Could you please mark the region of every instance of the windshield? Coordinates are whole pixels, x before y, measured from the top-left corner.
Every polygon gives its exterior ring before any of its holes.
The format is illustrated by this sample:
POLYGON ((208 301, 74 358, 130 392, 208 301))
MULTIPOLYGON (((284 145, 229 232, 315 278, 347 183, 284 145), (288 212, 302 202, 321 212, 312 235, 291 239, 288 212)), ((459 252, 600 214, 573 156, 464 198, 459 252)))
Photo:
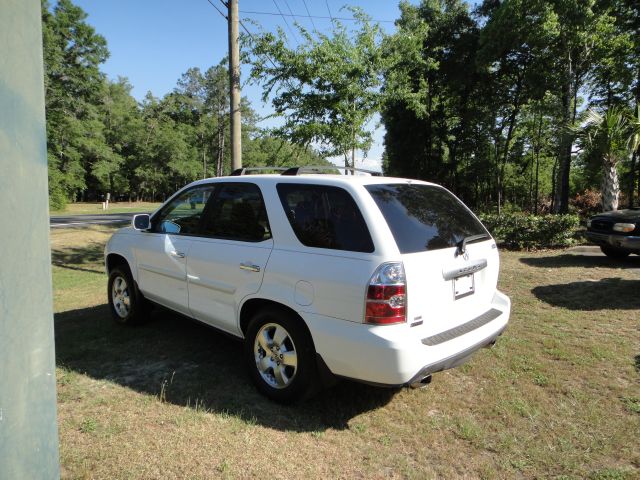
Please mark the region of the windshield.
POLYGON ((467 237, 483 234, 490 238, 487 231, 477 218, 454 196, 442 187, 418 184, 381 184, 365 186, 377 204, 386 220, 401 253, 409 253, 455 247, 467 237))

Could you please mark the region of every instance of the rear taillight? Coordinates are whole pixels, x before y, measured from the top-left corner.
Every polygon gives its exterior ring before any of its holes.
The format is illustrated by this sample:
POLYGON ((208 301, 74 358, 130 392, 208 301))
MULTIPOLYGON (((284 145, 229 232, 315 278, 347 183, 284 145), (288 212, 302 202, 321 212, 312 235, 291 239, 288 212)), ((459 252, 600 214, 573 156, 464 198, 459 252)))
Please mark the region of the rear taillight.
POLYGON ((398 262, 381 264, 371 278, 367 289, 367 293, 365 305, 365 323, 376 324, 393 324, 406 322, 406 281, 404 269, 402 263, 398 262))

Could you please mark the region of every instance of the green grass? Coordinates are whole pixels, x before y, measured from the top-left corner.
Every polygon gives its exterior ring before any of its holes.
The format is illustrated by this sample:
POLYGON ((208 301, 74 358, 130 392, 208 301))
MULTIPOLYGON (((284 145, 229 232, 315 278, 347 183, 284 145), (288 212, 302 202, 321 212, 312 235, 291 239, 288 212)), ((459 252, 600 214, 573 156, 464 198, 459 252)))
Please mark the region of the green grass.
POLYGON ((92 203, 88 202, 68 204, 64 210, 50 210, 50 216, 63 216, 89 214, 111 214, 118 213, 141 212, 151 212, 157 209, 162 203, 140 202, 110 202, 108 210, 103 210, 101 202, 92 203))
POLYGON ((480 351, 464 367, 436 374, 427 389, 385 390, 345 381, 305 403, 287 408, 267 401, 253 389, 241 360, 241 344, 170 312, 157 310, 148 324, 125 328, 111 322, 105 302, 106 280, 100 252, 112 228, 96 227, 85 230, 52 230, 53 249, 58 400, 62 476, 66 478, 238 478, 268 476, 276 478, 455 478, 553 478, 630 479, 640 477, 640 450, 637 445, 640 428, 640 269, 640 256, 618 263, 602 257, 576 256, 566 252, 502 253, 501 289, 511 296, 513 307, 510 326, 493 349, 480 351))

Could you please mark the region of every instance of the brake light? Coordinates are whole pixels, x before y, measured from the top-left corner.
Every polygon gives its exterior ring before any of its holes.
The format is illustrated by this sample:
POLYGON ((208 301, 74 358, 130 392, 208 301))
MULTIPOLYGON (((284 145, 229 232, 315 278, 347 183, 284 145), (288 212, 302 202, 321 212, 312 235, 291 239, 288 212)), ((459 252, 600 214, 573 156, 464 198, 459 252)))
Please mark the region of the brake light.
POLYGON ((376 324, 394 324, 406 322, 406 281, 404 269, 402 263, 398 262, 381 264, 371 278, 367 289, 367 293, 365 305, 365 323, 376 324))

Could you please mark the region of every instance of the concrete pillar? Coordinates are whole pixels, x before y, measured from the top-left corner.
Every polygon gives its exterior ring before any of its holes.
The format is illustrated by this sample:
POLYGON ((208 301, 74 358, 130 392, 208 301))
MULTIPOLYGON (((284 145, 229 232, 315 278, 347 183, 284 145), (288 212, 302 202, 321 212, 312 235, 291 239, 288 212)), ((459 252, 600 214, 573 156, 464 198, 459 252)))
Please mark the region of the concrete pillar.
POLYGON ((59 461, 56 413, 55 369, 49 227, 41 20, 40 0, 0 0, 0 479, 59 479, 59 461))

